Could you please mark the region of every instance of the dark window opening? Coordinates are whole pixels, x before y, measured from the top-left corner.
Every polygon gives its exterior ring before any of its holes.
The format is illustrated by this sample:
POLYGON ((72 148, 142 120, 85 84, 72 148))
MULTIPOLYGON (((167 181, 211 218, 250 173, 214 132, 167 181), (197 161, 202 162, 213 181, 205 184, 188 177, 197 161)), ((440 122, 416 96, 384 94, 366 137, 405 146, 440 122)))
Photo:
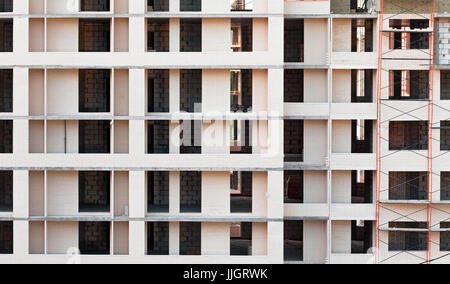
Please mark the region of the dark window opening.
POLYGON ((284 171, 284 203, 289 204, 293 204, 298 203, 300 204, 304 202, 304 171, 284 171))
POLYGON ((202 8, 201 1, 203 0, 180 0, 180 11, 183 12, 201 12, 202 8))
POLYGON ((441 177, 440 196, 440 200, 442 201, 446 201, 450 200, 450 172, 441 172, 441 177))
POLYGON ((247 11, 253 11, 253 0, 235 0, 231 1, 231 11, 242 11, 240 12, 247 11))
POLYGON ((450 251, 450 222, 441 222, 440 225, 440 229, 444 229, 443 230, 447 229, 449 231, 441 231, 440 234, 440 251, 450 251))
POLYGON ((294 20, 290 19, 285 21, 284 34, 284 62, 304 62, 304 20, 299 19, 294 20))
POLYGON ((110 121, 84 120, 79 120, 79 153, 84 154, 110 154, 110 121))
POLYGON ((284 103, 304 103, 304 69, 284 69, 284 103))
POLYGON ((389 78, 389 100, 427 100, 429 97, 429 71, 421 70, 412 70, 410 71, 406 70, 400 71, 401 70, 389 71, 390 80, 389 78))
POLYGON ((98 11, 103 12, 110 11, 110 0, 81 0, 80 10, 83 11, 98 11))
POLYGON ((169 213, 169 172, 165 171, 152 171, 147 173, 148 193, 148 212, 157 213, 169 213))
POLYGON ((12 212, 13 210, 13 171, 0 171, 0 212, 12 212))
POLYGON ((428 200, 428 172, 389 172, 389 200, 428 200))
POLYGON ((239 112, 247 113, 252 111, 253 93, 253 74, 252 70, 244 69, 242 70, 232 70, 230 74, 230 84, 231 92, 230 96, 231 104, 231 111, 236 113, 239 112))
POLYGON ((202 110, 202 70, 198 69, 192 69, 190 70, 184 69, 180 71, 180 111, 183 112, 190 112, 188 113, 201 112, 202 110))
POLYGON ((251 142, 252 138, 252 125, 250 121, 231 121, 230 130, 231 130, 230 149, 230 154, 252 154, 253 147, 251 142))
POLYGON ((352 78, 351 101, 353 103, 373 103, 373 70, 352 70, 352 75, 351 73, 352 78))
POLYGON ((110 212, 110 180, 111 176, 109 171, 80 171, 79 174, 79 212, 110 212))
POLYGON ((110 70, 106 69, 79 69, 79 112, 110 112, 110 70))
POLYGON ((440 85, 441 93, 440 91, 441 100, 450 100, 450 70, 441 70, 440 73, 440 85))
POLYGON ((253 19, 232 19, 231 24, 232 45, 231 48, 234 52, 251 52, 253 49, 253 19))
POLYGON ((428 150, 428 121, 391 121, 389 124, 389 148, 391 151, 410 150, 428 150))
POLYGON ((369 120, 352 120, 352 153, 373 153, 373 121, 369 120))
POLYGON ((389 251, 426 251, 427 249, 428 232, 422 231, 427 229, 427 222, 389 222, 389 229, 406 229, 408 230, 415 229, 418 231, 389 231, 389 251))
POLYGON ((0 12, 13 12, 13 0, 0 0, 0 12))
POLYGON ((11 120, 0 120, 0 153, 9 154, 13 152, 13 121, 11 120))
POLYGON ((389 25, 391 29, 400 29, 398 30, 407 29, 413 30, 420 29, 428 29, 430 26, 430 21, 427 19, 390 19, 389 21, 389 25))
POLYGON ((147 255, 169 255, 169 222, 148 222, 147 225, 147 255))
POLYGON ((148 121, 148 154, 169 154, 169 121, 161 120, 154 121, 148 121))
POLYGON ((230 223, 230 256, 248 256, 252 255, 252 223, 248 222, 244 222, 240 223, 230 223))
POLYGON ((369 0, 350 0, 350 7, 351 13, 367 13, 369 9, 369 0))
POLYGON ((0 223, 0 254, 13 254, 13 247, 14 249, 13 242, 13 222, 11 221, 3 221, 1 222, 0 223))
POLYGON ((372 247, 373 234, 373 230, 372 221, 352 221, 352 234, 351 232, 352 243, 351 254, 366 254, 370 253, 369 251, 372 247))
POLYGON ((202 123, 201 121, 197 121, 191 120, 193 121, 181 121, 180 134, 180 154, 202 154, 202 143, 201 139, 202 123))
POLYGON ((152 12, 152 11, 157 12, 168 12, 169 10, 169 0, 148 0, 147 3, 147 11, 152 12))
POLYGON ((202 19, 180 19, 180 52, 202 52, 202 19))
POLYGON ((288 221, 284 220, 284 261, 303 261, 303 221, 288 221))
POLYGON ((13 70, 11 69, 1 69, 0 72, 0 112, 13 112, 13 70))
POLYGON ((450 149, 450 121, 441 121, 440 128, 440 147, 441 151, 449 151, 450 149))
POLYGON ((253 182, 253 172, 240 172, 234 171, 230 176, 230 191, 231 199, 230 203, 231 209, 231 213, 252 213, 252 204, 253 182))
POLYGON ((373 47, 374 27, 372 19, 352 19, 352 52, 374 52, 373 47))
POLYGON ((202 172, 180 172, 180 213, 201 213, 201 208, 202 178, 202 172))
POLYGON ((8 19, 9 20, 0 20, 0 52, 13 52, 13 21, 8 19))
POLYGON ((81 255, 110 255, 110 222, 79 222, 79 247, 81 255))
POLYGON ((180 222, 180 255, 201 255, 201 222, 196 223, 192 222, 180 222))
POLYGON ((110 20, 97 20, 79 19, 79 52, 110 52, 110 20))
POLYGON ((148 112, 153 113, 169 113, 169 70, 166 69, 162 70, 148 70, 148 112))
POLYGON ((304 127, 304 120, 284 120, 284 153, 285 159, 284 157, 285 162, 303 162, 303 153, 304 141, 303 137, 304 127))
POLYGON ((169 19, 148 19, 147 30, 147 51, 152 52, 169 52, 169 19))
POLYGON ((372 203, 373 199, 373 171, 352 171, 352 204, 368 204, 372 203))

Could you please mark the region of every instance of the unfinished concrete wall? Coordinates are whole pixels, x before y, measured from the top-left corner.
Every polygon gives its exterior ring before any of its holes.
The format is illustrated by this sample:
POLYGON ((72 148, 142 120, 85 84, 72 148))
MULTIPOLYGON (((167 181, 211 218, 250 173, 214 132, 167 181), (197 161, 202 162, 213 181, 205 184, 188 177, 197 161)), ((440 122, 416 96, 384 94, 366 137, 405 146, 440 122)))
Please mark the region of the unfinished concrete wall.
POLYGON ((202 0, 180 0, 180 11, 185 12, 189 11, 192 12, 200 12, 202 9, 202 0))
POLYGON ((79 19, 79 52, 110 52, 110 20, 99 20, 83 19, 79 19))
POLYGON ((202 187, 202 177, 201 172, 180 172, 180 211, 183 213, 201 213, 202 187))
POLYGON ((0 254, 13 254, 13 222, 11 221, 4 221, 0 222, 0 254))
POLYGON ((202 52, 202 19, 180 19, 180 52, 202 52))
POLYGON ((148 121, 148 137, 147 141, 148 145, 148 154, 169 154, 169 121, 161 120, 157 121, 148 121))
POLYGON ((285 162, 303 162, 303 153, 304 143, 303 130, 304 124, 303 120, 285 120, 284 125, 284 146, 285 162))
POLYGON ((13 171, 0 171, 0 212, 12 212, 13 210, 13 171))
POLYGON ((106 255, 110 254, 110 222, 79 222, 79 247, 81 254, 88 255, 106 255))
POLYGON ((198 69, 192 69, 190 70, 184 69, 180 71, 180 110, 183 112, 190 112, 190 113, 202 111, 202 70, 198 69))
POLYGON ((83 11, 110 11, 110 0, 81 0, 80 6, 80 10, 83 11))
POLYGON ((424 150, 428 149, 428 121, 391 121, 389 124, 389 150, 424 150))
POLYGON ((427 172, 389 172, 389 200, 428 200, 428 176, 427 172))
POLYGON ((110 172, 104 171, 80 171, 79 174, 79 212, 110 212, 110 172))
POLYGON ((156 69, 154 70, 148 70, 148 112, 169 112, 169 69, 156 69))
POLYGON ((304 69, 284 69, 284 103, 300 103, 304 102, 304 69))
POLYGON ((0 52, 12 52, 13 50, 13 21, 4 19, 0 21, 0 52))
POLYGON ((111 71, 108 69, 79 69, 79 112, 110 112, 110 77, 111 71))
POLYGON ((284 62, 304 62, 304 20, 295 20, 285 20, 284 35, 284 62))
POLYGON ((0 120, 0 153, 12 153, 13 151, 13 121, 11 120, 0 120))
POLYGON ((0 12, 13 12, 13 0, 0 0, 0 12))
POLYGON ((148 0, 147 3, 147 11, 153 11, 158 12, 169 11, 169 0, 148 0))
POLYGON ((110 153, 110 121, 99 121, 89 120, 83 121, 79 121, 79 153, 110 153))
POLYGON ((202 224, 198 222, 199 223, 189 222, 180 222, 180 239, 179 237, 180 244, 180 255, 201 255, 201 230, 202 224))
POLYGON ((147 183, 148 191, 147 195, 148 201, 148 205, 147 207, 149 212, 169 212, 169 172, 165 171, 152 171, 148 173, 147 183))
POLYGON ((0 112, 12 112, 13 110, 13 70, 11 69, 1 69, 0 72, 0 112))
POLYGON ((169 19, 148 19, 147 26, 147 51, 165 52, 169 52, 169 19))
POLYGON ((147 255, 169 255, 169 222, 152 222, 147 224, 147 255))

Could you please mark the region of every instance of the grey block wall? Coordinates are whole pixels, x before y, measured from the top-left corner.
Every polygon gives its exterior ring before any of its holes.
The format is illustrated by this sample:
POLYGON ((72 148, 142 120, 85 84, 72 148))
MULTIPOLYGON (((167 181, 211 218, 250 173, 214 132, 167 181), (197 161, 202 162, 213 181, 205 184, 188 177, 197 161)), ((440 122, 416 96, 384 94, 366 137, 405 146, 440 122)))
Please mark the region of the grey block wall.
POLYGON ((148 138, 147 140, 148 144, 148 154, 169 154, 169 121, 159 120, 161 121, 148 121, 148 138))
POLYGON ((110 75, 111 71, 108 69, 79 69, 79 112, 110 112, 110 75))
POLYGON ((168 52, 169 50, 169 19, 148 19, 147 26, 147 51, 168 52))
POLYGON ((147 255, 169 255, 169 222, 151 222, 147 224, 147 255))
POLYGON ((428 121, 391 121, 389 124, 389 150, 428 150, 428 121))
POLYGON ((0 72, 0 112, 12 112, 13 110, 13 70, 11 69, 1 69, 0 72))
POLYGON ((9 20, 0 20, 0 52, 13 52, 13 21, 8 19, 9 20))
POLYGON ((152 171, 148 173, 148 196, 150 205, 165 206, 169 207, 169 172, 165 171, 152 171))
POLYGON ((180 172, 180 204, 182 211, 186 211, 182 209, 186 207, 187 212, 191 212, 193 209, 196 213, 200 209, 201 211, 201 205, 202 179, 201 172, 180 172))
POLYGON ((110 210, 110 172, 104 171, 80 171, 79 174, 79 208, 80 212, 106 212, 110 210))
POLYGON ((93 120, 79 120, 79 153, 110 153, 110 121, 106 121, 100 120, 101 121, 93 120))
POLYGON ((180 0, 180 11, 191 11, 200 12, 202 7, 201 4, 201 0, 180 0))
POLYGON ((427 172, 389 172, 389 200, 428 200, 428 176, 427 172))
POLYGON ((202 19, 180 19, 180 52, 202 52, 202 19))
POLYGON ((201 255, 201 223, 185 222, 180 222, 180 255, 201 255))
POLYGON ((184 69, 180 71, 180 110, 183 112, 191 112, 189 113, 197 112, 201 112, 202 94, 202 70, 198 69, 184 69))
POLYGON ((160 12, 165 11, 169 11, 169 0, 148 0, 147 2, 148 10, 151 11, 160 12))
POLYGON ((148 70, 148 112, 162 112, 166 113, 169 112, 169 101, 170 97, 169 88, 169 69, 155 69, 153 70, 148 70))
POLYGON ((110 222, 79 222, 79 247, 81 254, 86 255, 106 255, 110 254, 110 222))
POLYGON ((285 162, 299 162, 303 161, 304 133, 304 124, 303 120, 284 120, 284 155, 295 155, 295 157, 285 157, 285 162))
POLYGON ((13 222, 11 221, 4 221, 0 222, 0 254, 13 254, 13 222))
POLYGON ((83 11, 110 11, 110 0, 81 0, 80 6, 80 10, 83 11))
POLYGON ((437 50, 436 59, 437 63, 445 65, 450 64, 450 19, 448 18, 439 18, 437 24, 436 36, 438 41, 436 44, 436 52, 437 50))
POLYGON ((12 120, 0 120, 0 153, 12 153, 13 151, 13 124, 12 120))
POLYGON ((284 62, 304 62, 304 20, 300 19, 285 19, 284 36, 284 62))
POLYGON ((0 171, 0 212, 11 212, 13 209, 13 171, 0 171))
POLYGON ((0 12, 13 12, 13 0, 0 0, 0 12))
POLYGON ((79 19, 79 52, 110 52, 110 20, 103 20, 79 19))
POLYGON ((304 69, 284 69, 284 103, 300 103, 304 102, 304 69))

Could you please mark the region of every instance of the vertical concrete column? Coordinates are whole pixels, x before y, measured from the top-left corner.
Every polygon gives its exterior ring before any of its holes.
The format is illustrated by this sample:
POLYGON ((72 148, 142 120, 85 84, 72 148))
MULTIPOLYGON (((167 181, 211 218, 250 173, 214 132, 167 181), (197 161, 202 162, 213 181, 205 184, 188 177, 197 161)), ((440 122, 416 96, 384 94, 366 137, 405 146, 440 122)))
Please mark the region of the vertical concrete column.
POLYGON ((29 176, 27 170, 22 170, 20 171, 14 171, 13 176, 13 210, 15 218, 29 218, 29 176))
MULTIPOLYGON (((13 110, 15 115, 23 116, 27 116, 29 112, 29 103, 28 72, 28 68, 13 68, 13 110)), ((28 153, 28 149, 29 139, 28 140, 29 133, 28 129, 29 125, 27 120, 13 120, 13 152, 19 154, 24 154, 28 153)))
MULTIPOLYGON (((146 19, 143 17, 129 17, 129 48, 130 52, 139 53, 143 53, 146 49, 146 19)), ((146 12, 146 5, 147 1, 129 1, 129 13, 131 14, 144 15, 146 12)))
POLYGON ((180 19, 176 19, 172 18, 169 21, 169 46, 170 52, 179 52, 180 50, 180 19))
POLYGON ((146 256, 146 249, 147 248, 146 241, 146 226, 145 222, 141 221, 130 221, 129 226, 129 255, 132 257, 146 256))
POLYGON ((253 256, 266 256, 268 253, 268 228, 267 223, 253 223, 252 232, 252 252, 253 256))
POLYGON ((175 113, 180 111, 180 70, 178 69, 171 69, 169 73, 169 91, 170 95, 169 102, 169 109, 170 113, 175 113))
MULTIPOLYGON (((271 59, 276 60, 282 64, 284 60, 284 18, 282 17, 269 17, 268 22, 268 50, 270 54, 271 59)), ((276 13, 275 11, 269 10, 272 13, 276 13)), ((278 2, 283 3, 282 0, 278 2)))
POLYGON ((170 172, 169 175, 169 211, 171 215, 176 215, 180 213, 180 172, 170 172))
POLYGON ((180 249, 179 245, 180 239, 179 240, 180 230, 180 226, 179 222, 170 222, 169 225, 169 255, 179 255, 180 253, 180 249))
POLYGON ((146 182, 145 171, 130 171, 129 176, 129 192, 130 218, 144 218, 146 215, 146 193, 145 186, 146 182))
POLYGON ((284 244, 283 235, 283 222, 268 222, 267 227, 267 239, 268 237, 267 245, 267 249, 268 253, 267 254, 271 263, 280 264, 284 263, 283 256, 283 248, 284 244))
POLYGON ((278 218, 282 219, 284 216, 284 195, 283 190, 284 184, 283 175, 283 171, 269 171, 268 174, 268 218, 274 218, 278 219, 278 218))
MULTIPOLYGON (((13 52, 24 53, 28 52, 29 43, 28 45, 29 35, 28 31, 29 27, 29 22, 27 17, 15 17, 13 24, 13 52)), ((28 0, 13 0, 13 13, 21 15, 28 14, 28 0)))
POLYGON ((27 256, 29 253, 29 225, 28 221, 14 221, 13 228, 13 251, 15 256, 27 256))
POLYGON ((178 0, 169 0, 169 10, 171 13, 175 13, 180 12, 180 1, 178 0))
POLYGON ((202 172, 202 213, 208 216, 227 216, 230 212, 230 172, 202 172))
MULTIPOLYGON (((146 112, 146 73, 144 69, 129 69, 129 81, 132 82, 129 87, 129 110, 130 116, 144 117, 146 112)), ((145 122, 142 118, 142 120, 131 120, 129 123, 129 133, 132 133, 134 135, 130 135, 130 155, 143 155, 146 151, 146 135, 145 122)))
MULTIPOLYGON (((284 73, 283 69, 268 69, 268 110, 269 116, 275 117, 279 117, 283 115, 284 107, 283 101, 284 79, 284 73)), ((283 120, 279 119, 273 119, 269 120, 268 131, 268 137, 270 137, 270 145, 268 145, 268 150, 271 155, 283 156, 283 145, 284 137, 283 120)))

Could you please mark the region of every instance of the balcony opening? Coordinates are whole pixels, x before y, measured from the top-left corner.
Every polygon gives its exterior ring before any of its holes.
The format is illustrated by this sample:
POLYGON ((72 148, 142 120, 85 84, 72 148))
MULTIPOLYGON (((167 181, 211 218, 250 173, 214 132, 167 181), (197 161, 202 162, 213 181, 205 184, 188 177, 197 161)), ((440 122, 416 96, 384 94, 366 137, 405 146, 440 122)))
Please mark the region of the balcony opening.
POLYGON ((1 222, 0 223, 0 254, 13 254, 13 247, 14 249, 13 240, 13 222, 11 221, 3 221, 1 222))
POLYGON ((239 172, 235 171, 230 173, 230 193, 231 199, 230 203, 231 209, 231 213, 252 213, 252 203, 253 181, 253 172, 239 172))
POLYGON ((252 223, 248 222, 243 222, 239 223, 230 223, 230 256, 248 256, 252 255, 252 223))
POLYGON ((285 155, 284 162, 303 162, 304 134, 304 120, 284 120, 284 157, 285 155))
POLYGON ((231 10, 232 11, 249 12, 253 11, 253 0, 230 0, 231 10))
POLYGON ((13 112, 13 70, 11 69, 0 69, 0 112, 2 113, 13 112))
POLYGON ((180 0, 180 11, 183 12, 201 12, 202 8, 202 0, 180 0))
POLYGON ((352 204, 371 204, 373 201, 373 172, 371 171, 357 170, 359 171, 352 171, 352 204))
POLYGON ((169 113, 169 69, 163 69, 159 70, 148 70, 148 112, 153 113, 169 113))
POLYGON ((202 19, 180 19, 180 52, 202 52, 202 19))
POLYGON ((427 247, 428 235, 427 222, 389 222, 389 229, 396 229, 399 231, 389 231, 389 240, 388 251, 426 251, 427 247), (400 231, 403 229, 405 231, 400 231))
POLYGON ((289 204, 300 204, 304 202, 304 171, 284 171, 284 203, 289 204))
POLYGON ((169 213, 169 172, 165 171, 151 171, 147 173, 148 199, 148 204, 147 208, 149 213, 169 213))
POLYGON ((304 69, 284 69, 284 103, 304 103, 304 69))
POLYGON ((440 145, 441 151, 449 151, 450 149, 450 121, 441 121, 440 126, 440 145))
POLYGON ((147 52, 169 52, 169 19, 155 19, 149 18, 147 24, 147 52))
POLYGON ((79 52, 110 52, 110 20, 96 19, 95 20, 89 19, 79 19, 79 52))
POLYGON ((202 70, 198 69, 192 69, 188 70, 184 69, 180 71, 180 111, 183 112, 193 113, 202 111, 202 70))
POLYGON ((13 0, 0 0, 0 13, 4 13, 13 12, 13 0))
POLYGON ((374 52, 373 47, 374 27, 372 19, 352 19, 352 52, 374 52))
POLYGON ((110 70, 106 69, 79 69, 79 112, 110 112, 110 90, 111 86, 110 81, 110 70))
POLYGON ((106 12, 110 11, 110 0, 81 0, 80 9, 82 11, 91 11, 102 12, 106 12))
POLYGON ((147 11, 152 12, 168 12, 169 10, 169 0, 147 0, 147 11))
POLYGON ((7 19, 1 19, 0 22, 0 52, 13 52, 13 20, 7 19))
POLYGON ((13 151, 13 121, 11 120, 0 120, 0 153, 7 154, 11 154, 13 151))
POLYGON ((253 19, 231 19, 231 40, 232 38, 231 49, 235 52, 251 52, 253 49, 253 19))
POLYGON ((251 143, 252 139, 252 125, 250 121, 242 121, 234 120, 236 121, 231 121, 230 126, 230 154, 252 154, 253 148, 251 143))
POLYGON ((428 121, 391 121, 389 124, 389 148, 391 151, 412 150, 428 150, 428 121))
POLYGON ((79 153, 84 154, 107 154, 111 153, 110 148, 110 121, 96 120, 79 120, 79 153))
POLYGON ((156 120, 154 121, 148 121, 148 137, 147 141, 148 145, 148 151, 147 149, 148 154, 169 154, 170 149, 169 148, 169 121, 165 120, 156 120))
POLYGON ((352 243, 351 254, 368 254, 370 249, 374 246, 372 245, 373 233, 373 228, 372 221, 352 221, 352 234, 351 232, 352 243))
POLYGON ((201 255, 201 222, 180 222, 180 255, 201 255))
POLYGON ((239 112, 246 113, 252 111, 253 93, 253 74, 252 70, 246 69, 241 70, 231 70, 230 75, 231 92, 230 96, 231 106, 231 111, 236 113, 239 112))
POLYGON ((13 171, 0 171, 0 212, 12 212, 13 210, 13 171))
POLYGON ((284 35, 284 62, 304 62, 304 19, 291 19, 285 20, 284 35))
POLYGON ((110 255, 110 222, 79 222, 79 247, 81 255, 110 255))
POLYGON ((373 70, 365 69, 367 70, 352 70, 352 83, 351 96, 352 94, 351 103, 373 103, 373 70))
POLYGON ((352 153, 373 153, 373 121, 369 120, 352 120, 352 153))
POLYGON ((430 32, 421 32, 417 30, 429 29, 430 23, 428 19, 391 19, 389 22, 389 28, 395 31, 390 32, 389 37, 389 45, 390 49, 399 49, 403 50, 412 49, 429 49, 430 39, 430 32))
POLYGON ((447 230, 445 231, 441 231, 440 234, 440 251, 450 251, 450 222, 441 222, 440 225, 440 229, 443 230, 447 230))
POLYGON ((147 225, 147 255, 169 255, 169 222, 148 222, 147 225))
POLYGON ((372 7, 372 5, 371 1, 367 0, 350 0, 350 12, 353 13, 368 13, 370 8, 372 7))
POLYGON ((440 94, 441 100, 450 100, 450 70, 441 70, 440 73, 440 88, 441 90, 440 94))
POLYGON ((80 171, 79 174, 79 212, 85 213, 108 212, 110 211, 110 189, 111 177, 110 172, 106 171, 80 171))
POLYGON ((412 71, 404 70, 397 70, 393 71, 389 71, 389 100, 428 100, 429 96, 429 71, 423 70, 410 70, 412 71))
POLYGON ((428 200, 428 172, 389 172, 389 200, 428 200))
POLYGON ((449 201, 450 199, 450 172, 441 172, 441 176, 440 195, 440 200, 443 201, 449 201))
POLYGON ((180 154, 202 154, 202 139, 201 135, 202 129, 202 121, 197 121, 191 120, 193 121, 181 121, 180 128, 180 154))
POLYGON ((284 261, 303 261, 303 221, 290 221, 284 220, 284 261))
POLYGON ((202 172, 197 172, 191 171, 193 172, 180 172, 180 213, 201 213, 202 187, 202 172))

